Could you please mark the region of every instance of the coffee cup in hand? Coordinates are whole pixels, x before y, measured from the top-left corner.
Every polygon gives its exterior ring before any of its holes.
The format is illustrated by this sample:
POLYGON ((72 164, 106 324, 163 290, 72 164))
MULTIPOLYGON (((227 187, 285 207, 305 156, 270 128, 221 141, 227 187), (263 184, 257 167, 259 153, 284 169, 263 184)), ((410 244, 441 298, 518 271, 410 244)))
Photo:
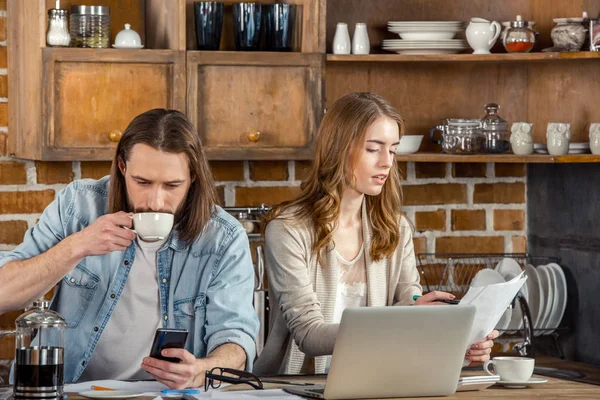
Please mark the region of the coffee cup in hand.
POLYGON ((137 234, 143 241, 153 241, 164 240, 170 234, 174 220, 174 215, 169 213, 147 212, 142 213, 137 213, 131 216, 133 223, 133 232, 137 234))
POLYGON ((512 382, 527 382, 531 377, 533 373, 535 362, 534 358, 520 357, 496 357, 491 360, 486 361, 483 367, 486 372, 491 375, 499 375, 501 381, 512 382), (493 372, 489 370, 493 366, 493 372))

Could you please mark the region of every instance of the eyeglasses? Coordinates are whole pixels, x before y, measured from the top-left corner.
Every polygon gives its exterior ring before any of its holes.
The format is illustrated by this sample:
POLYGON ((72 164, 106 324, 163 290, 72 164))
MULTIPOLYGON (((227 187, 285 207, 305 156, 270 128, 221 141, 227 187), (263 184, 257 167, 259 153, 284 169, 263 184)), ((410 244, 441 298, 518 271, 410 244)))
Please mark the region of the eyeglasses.
POLYGON ((217 367, 205 372, 204 388, 206 392, 210 387, 216 389, 220 387, 222 382, 233 384, 247 384, 255 389, 260 390, 264 389, 260 378, 253 374, 245 371, 227 368, 217 367))

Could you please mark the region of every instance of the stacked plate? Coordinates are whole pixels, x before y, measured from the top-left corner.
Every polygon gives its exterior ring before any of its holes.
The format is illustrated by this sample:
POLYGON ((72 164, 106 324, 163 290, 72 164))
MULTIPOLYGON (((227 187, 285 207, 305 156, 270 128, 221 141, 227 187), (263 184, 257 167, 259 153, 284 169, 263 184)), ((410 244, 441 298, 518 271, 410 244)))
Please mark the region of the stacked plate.
MULTIPOLYGON (((521 288, 521 293, 527 300, 529 307, 536 336, 551 334, 559 325, 565 312, 567 301, 567 282, 562 268, 556 262, 536 267, 528 264, 525 269, 528 278, 526 284, 521 288)), ((518 302, 507 318, 503 317, 496 327, 498 329, 504 329, 514 333, 523 327, 522 313, 518 302)), ((508 282, 523 271, 521 267, 514 259, 505 258, 493 269, 508 282)))
MULTIPOLYGON (((569 146, 568 154, 581 154, 590 153, 590 147, 588 142, 581 142, 577 143, 570 143, 569 146)), ((547 145, 542 143, 534 143, 534 152, 541 154, 548 154, 547 145)))
POLYGON ((456 34, 465 30, 465 23, 462 21, 388 21, 388 31, 399 35, 402 40, 384 40, 382 46, 384 50, 392 51, 401 54, 448 54, 457 53, 469 48, 467 41, 460 39, 453 39, 456 34))

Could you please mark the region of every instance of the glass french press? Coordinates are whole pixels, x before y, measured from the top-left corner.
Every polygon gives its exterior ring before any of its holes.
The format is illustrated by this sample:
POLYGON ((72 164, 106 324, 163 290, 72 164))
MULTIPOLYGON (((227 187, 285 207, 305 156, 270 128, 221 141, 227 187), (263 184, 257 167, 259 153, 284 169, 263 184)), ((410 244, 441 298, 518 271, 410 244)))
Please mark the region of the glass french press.
POLYGON ((30 308, 15 320, 16 331, 3 332, 4 335, 9 334, 15 334, 15 353, 13 398, 18 399, 62 399, 64 382, 64 330, 67 326, 63 317, 56 312, 48 309, 50 302, 43 300, 36 300, 30 308))

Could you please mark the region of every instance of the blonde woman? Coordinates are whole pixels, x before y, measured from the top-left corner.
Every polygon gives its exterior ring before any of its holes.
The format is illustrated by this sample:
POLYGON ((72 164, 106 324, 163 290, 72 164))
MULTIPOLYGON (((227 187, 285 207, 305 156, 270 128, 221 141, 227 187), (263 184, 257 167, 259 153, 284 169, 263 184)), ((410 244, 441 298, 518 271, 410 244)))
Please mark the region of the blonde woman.
MULTIPOLYGON (((322 373, 327 371, 342 313, 345 307, 441 304, 436 299, 453 299, 452 293, 432 292, 413 300, 413 296, 422 294, 413 246, 411 229, 406 219, 401 216, 402 199, 400 175, 395 160, 395 151, 404 128, 404 122, 394 108, 380 96, 369 93, 351 93, 336 101, 324 117, 317 136, 314 161, 308 177, 302 184, 300 197, 275 207, 268 217, 265 235, 266 258, 271 306, 270 329, 266 345, 255 365, 254 372, 261 375, 268 374, 322 373)), ((464 357, 470 361, 486 361, 498 332, 493 331, 485 342, 474 344, 464 357)))

